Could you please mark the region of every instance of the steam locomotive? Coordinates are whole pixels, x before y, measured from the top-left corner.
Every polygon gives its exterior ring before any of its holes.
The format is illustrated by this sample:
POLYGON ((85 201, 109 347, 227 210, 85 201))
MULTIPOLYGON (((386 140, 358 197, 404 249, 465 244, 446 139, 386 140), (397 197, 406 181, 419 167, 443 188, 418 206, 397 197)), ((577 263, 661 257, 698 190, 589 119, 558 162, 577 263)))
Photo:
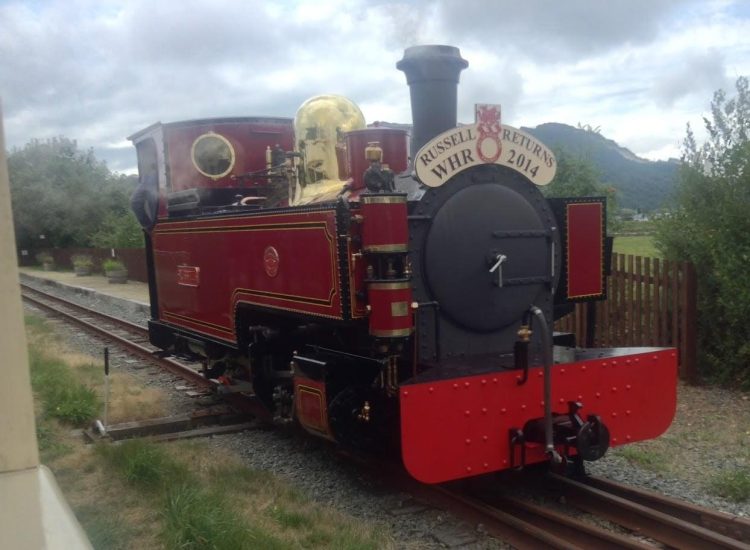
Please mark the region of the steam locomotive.
POLYGON ((577 464, 602 457, 609 447, 656 437, 669 427, 676 407, 676 350, 659 348, 577 349, 570 336, 553 333, 553 321, 579 302, 605 299, 608 257, 603 198, 547 199, 539 189, 554 178, 555 155, 533 136, 501 123, 499 105, 477 105, 475 124, 456 125, 456 94, 460 71, 469 66, 456 47, 444 46, 408 47, 398 64, 410 87, 413 122, 410 144, 405 129, 366 125, 360 109, 348 99, 332 95, 314 97, 303 104, 294 118, 225 118, 152 125, 130 137, 137 150, 142 185, 150 186, 146 240, 151 307, 150 340, 164 351, 201 357, 206 377, 216 380, 222 392, 252 397, 270 419, 280 423, 296 422, 312 434, 371 452, 398 452, 411 475, 428 484, 545 462, 577 464))

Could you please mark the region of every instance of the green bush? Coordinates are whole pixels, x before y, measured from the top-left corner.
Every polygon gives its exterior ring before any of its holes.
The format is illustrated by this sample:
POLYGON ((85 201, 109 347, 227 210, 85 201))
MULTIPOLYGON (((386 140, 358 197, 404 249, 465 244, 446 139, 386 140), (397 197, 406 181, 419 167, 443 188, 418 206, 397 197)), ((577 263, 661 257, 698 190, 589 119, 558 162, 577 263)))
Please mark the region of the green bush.
POLYGON ((680 171, 676 202, 671 211, 656 223, 656 245, 668 259, 687 260, 695 266, 698 285, 698 328, 699 364, 706 378, 725 384, 750 389, 750 342, 747 337, 747 328, 750 324, 750 288, 747 271, 750 260, 750 217, 747 213, 750 207, 750 96, 747 78, 737 80, 738 97, 727 101, 723 91, 716 92, 712 104, 712 120, 705 119, 709 140, 699 147, 689 127, 683 150, 683 165, 680 171))
POLYGON ((102 262, 102 268, 105 272, 126 270, 125 265, 121 260, 112 258, 108 258, 102 262))
POLYGON ((52 264, 54 263, 54 259, 52 255, 48 252, 41 252, 37 254, 36 254, 35 258, 39 264, 52 264))
POLYGON ((140 248, 144 247, 144 234, 134 215, 129 211, 122 213, 108 213, 104 218, 100 228, 91 238, 92 243, 96 246, 102 248, 140 248))
POLYGON ((93 266, 93 259, 90 255, 82 254, 79 254, 71 256, 71 262, 75 268, 87 269, 91 269, 93 266))

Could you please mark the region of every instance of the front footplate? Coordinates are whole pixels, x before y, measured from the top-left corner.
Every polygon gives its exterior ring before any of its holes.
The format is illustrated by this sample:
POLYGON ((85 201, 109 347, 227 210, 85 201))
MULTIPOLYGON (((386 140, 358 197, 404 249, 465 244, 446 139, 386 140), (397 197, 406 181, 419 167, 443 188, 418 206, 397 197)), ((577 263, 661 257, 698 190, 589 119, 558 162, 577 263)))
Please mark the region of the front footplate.
MULTIPOLYGON (((413 477, 425 483, 437 483, 511 468, 511 433, 544 415, 542 368, 531 368, 526 384, 517 385, 518 371, 491 372, 458 378, 413 381, 400 387, 402 457, 406 468, 413 477)), ((609 444, 613 447, 660 436, 671 423, 676 408, 677 358, 675 349, 651 348, 630 348, 625 355, 621 349, 590 350, 588 357, 574 362, 554 365, 552 369, 552 408, 554 414, 568 417, 570 402, 581 403, 580 416, 588 419, 593 413, 609 430, 609 444), (595 350, 597 358, 588 358, 595 350)), ((524 438, 524 463, 529 464, 547 461, 543 445, 524 438)), ((558 451, 564 453, 564 444, 560 443, 558 451)))

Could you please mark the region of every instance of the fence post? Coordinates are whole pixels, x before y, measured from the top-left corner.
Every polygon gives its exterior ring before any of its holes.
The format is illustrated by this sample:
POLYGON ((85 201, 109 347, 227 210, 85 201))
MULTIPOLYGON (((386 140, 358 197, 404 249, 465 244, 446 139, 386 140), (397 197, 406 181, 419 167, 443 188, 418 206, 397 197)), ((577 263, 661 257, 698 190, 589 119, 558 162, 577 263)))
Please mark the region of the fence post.
POLYGON ((682 365, 682 372, 685 379, 690 383, 698 383, 697 356, 697 284, 694 266, 689 262, 683 262, 683 266, 682 305, 682 345, 680 351, 680 358, 682 365))

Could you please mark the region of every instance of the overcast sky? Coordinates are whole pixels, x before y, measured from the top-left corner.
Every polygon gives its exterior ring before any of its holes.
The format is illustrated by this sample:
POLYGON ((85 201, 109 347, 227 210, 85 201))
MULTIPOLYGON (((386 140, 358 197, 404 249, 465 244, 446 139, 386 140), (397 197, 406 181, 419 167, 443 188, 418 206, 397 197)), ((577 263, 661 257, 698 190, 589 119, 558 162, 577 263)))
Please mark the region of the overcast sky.
POLYGON ((750 2, 742 0, 549 0, 340 1, 134 0, 0 0, 0 93, 4 108, 7 147, 21 147, 31 139, 62 135, 77 140, 81 148, 91 147, 114 171, 134 171, 136 155, 125 137, 155 122, 219 116, 292 116, 303 100, 318 93, 339 93, 358 103, 368 121, 410 122, 409 96, 403 73, 394 69, 406 46, 419 44, 457 45, 470 67, 462 73, 458 94, 460 122, 472 122, 474 103, 501 103, 504 123, 519 127, 551 122, 589 124, 643 158, 662 159, 678 155, 687 122, 700 129, 714 89, 733 90, 736 77, 750 74, 750 2))

